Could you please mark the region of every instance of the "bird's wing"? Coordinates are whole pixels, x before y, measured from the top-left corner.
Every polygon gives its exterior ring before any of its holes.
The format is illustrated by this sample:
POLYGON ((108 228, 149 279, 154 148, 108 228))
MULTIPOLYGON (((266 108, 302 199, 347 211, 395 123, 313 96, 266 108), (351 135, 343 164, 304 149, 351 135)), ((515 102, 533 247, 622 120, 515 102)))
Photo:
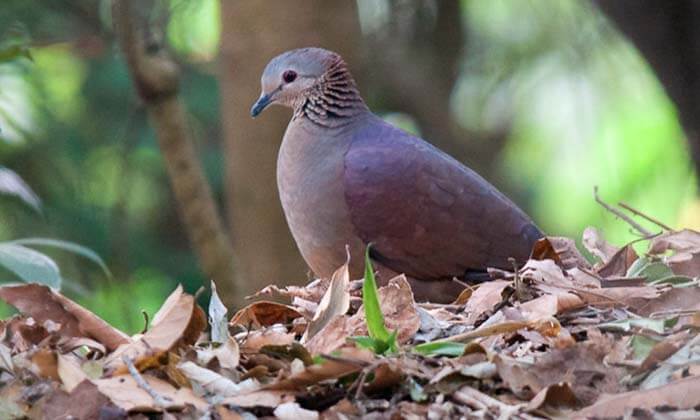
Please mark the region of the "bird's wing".
POLYGON ((377 119, 371 121, 355 131, 351 145, 345 157, 344 187, 346 201, 356 233, 366 243, 372 243, 378 260, 392 269, 420 279, 436 279, 463 275, 470 270, 482 270, 488 267, 509 268, 508 258, 513 257, 522 263, 528 256, 533 242, 543 234, 520 209, 479 175, 424 141, 377 119))

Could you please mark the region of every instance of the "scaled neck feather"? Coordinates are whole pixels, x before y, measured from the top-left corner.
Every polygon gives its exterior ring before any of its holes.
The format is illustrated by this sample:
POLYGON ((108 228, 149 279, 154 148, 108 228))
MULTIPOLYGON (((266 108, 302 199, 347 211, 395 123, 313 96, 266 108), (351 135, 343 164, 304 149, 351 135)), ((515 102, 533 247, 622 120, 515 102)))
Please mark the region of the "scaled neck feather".
POLYGON ((352 118, 368 110, 358 91, 355 82, 346 65, 340 56, 336 56, 326 72, 315 86, 310 89, 304 100, 295 110, 294 118, 305 118, 318 125, 325 127, 339 127, 351 122, 352 118))

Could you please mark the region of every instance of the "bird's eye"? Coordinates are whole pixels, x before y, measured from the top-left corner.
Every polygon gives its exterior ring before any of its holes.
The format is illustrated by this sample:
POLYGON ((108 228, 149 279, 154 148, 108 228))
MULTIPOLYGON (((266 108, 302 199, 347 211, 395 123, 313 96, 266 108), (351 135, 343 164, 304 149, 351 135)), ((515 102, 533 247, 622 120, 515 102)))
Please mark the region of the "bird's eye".
POLYGON ((284 82, 286 83, 290 83, 294 81, 297 77, 297 73, 296 72, 291 70, 288 70, 284 72, 282 76, 284 82))

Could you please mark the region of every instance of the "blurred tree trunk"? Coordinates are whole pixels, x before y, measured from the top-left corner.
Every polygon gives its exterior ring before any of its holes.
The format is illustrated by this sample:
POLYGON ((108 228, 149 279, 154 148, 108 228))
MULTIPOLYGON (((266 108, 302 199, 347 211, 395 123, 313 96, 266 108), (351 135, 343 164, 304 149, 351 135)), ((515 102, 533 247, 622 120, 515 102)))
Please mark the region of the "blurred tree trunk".
POLYGON ((676 0, 670 1, 648 0, 599 0, 595 3, 607 15, 638 49, 652 67, 676 107, 687 138, 696 173, 700 174, 700 2, 696 0, 676 0))
POLYGON ((193 145, 190 128, 187 122, 187 112, 179 96, 179 68, 160 45, 154 34, 160 28, 149 28, 147 17, 153 4, 131 0, 113 0, 113 14, 116 32, 134 85, 147 111, 167 167, 169 177, 177 202, 179 213, 193 249, 197 255, 200 266, 207 277, 218 282, 221 297, 227 305, 240 305, 243 301, 233 270, 233 252, 212 194, 193 145))
POLYGON ((276 163, 278 149, 286 126, 291 116, 290 110, 273 107, 254 121, 248 111, 260 92, 260 77, 265 65, 271 58, 285 50, 308 46, 319 46, 337 51, 351 63, 355 62, 360 45, 360 32, 355 1, 340 1, 315 0, 302 2, 290 1, 279 2, 265 1, 222 1, 222 42, 220 76, 227 176, 226 191, 229 217, 236 256, 236 274, 247 294, 271 283, 299 283, 306 280, 307 269, 292 239, 280 205, 276 181, 276 163))
POLYGON ((409 114, 414 118, 424 138, 471 167, 492 182, 500 186, 497 168, 493 165, 506 141, 509 127, 492 133, 477 133, 469 131, 460 125, 451 112, 451 101, 454 87, 461 73, 467 37, 460 0, 442 0, 431 5, 420 0, 408 1, 393 0, 389 22, 367 38, 371 46, 369 58, 371 67, 379 70, 372 73, 375 91, 385 107, 409 114))

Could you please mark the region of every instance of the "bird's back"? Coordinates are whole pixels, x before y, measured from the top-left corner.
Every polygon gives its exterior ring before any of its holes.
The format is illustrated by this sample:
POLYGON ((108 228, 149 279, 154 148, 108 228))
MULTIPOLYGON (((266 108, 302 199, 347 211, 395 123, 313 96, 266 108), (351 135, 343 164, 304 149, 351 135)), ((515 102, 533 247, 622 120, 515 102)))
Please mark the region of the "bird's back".
POLYGON ((488 267, 509 268, 508 258, 512 257, 521 262, 526 261, 533 243, 543 235, 526 214, 494 187, 473 171, 426 142, 374 117, 354 131, 352 141, 344 159, 344 186, 345 198, 355 232, 366 243, 373 242, 376 258, 393 270, 421 279, 437 279, 461 276, 469 270, 482 270, 488 267))

